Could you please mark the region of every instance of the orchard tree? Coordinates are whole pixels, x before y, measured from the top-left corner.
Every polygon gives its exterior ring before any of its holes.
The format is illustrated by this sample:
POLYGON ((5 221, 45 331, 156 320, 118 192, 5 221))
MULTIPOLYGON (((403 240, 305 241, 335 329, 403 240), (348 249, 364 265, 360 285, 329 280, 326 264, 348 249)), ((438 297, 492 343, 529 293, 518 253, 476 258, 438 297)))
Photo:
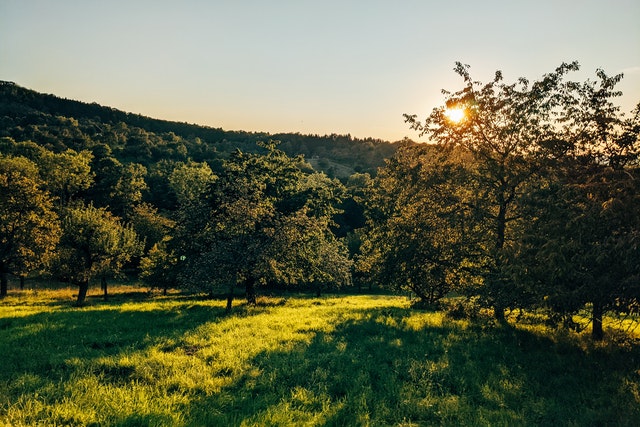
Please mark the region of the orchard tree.
POLYGON ((288 285, 308 284, 315 288, 316 296, 320 297, 323 287, 342 287, 351 285, 351 270, 352 262, 349 258, 348 250, 344 242, 336 238, 329 228, 329 217, 315 217, 306 207, 278 220, 270 232, 272 241, 267 254, 267 267, 266 276, 271 280, 288 285))
POLYGON ((469 268, 474 260, 470 256, 477 253, 478 227, 473 223, 472 195, 466 194, 465 185, 469 174, 459 149, 444 146, 406 145, 401 147, 379 172, 371 188, 368 200, 368 211, 369 225, 358 261, 357 270, 369 279, 397 290, 408 290, 416 294, 423 303, 432 304, 470 279, 469 268))
MULTIPOLYGON (((340 246, 328 238, 330 217, 334 212, 333 203, 339 203, 340 186, 335 182, 319 176, 306 176, 300 169, 301 159, 291 158, 271 144, 263 144, 267 154, 248 154, 237 151, 223 164, 223 169, 201 197, 181 208, 176 237, 171 242, 172 249, 178 254, 179 278, 184 284, 215 292, 224 289, 228 294, 227 307, 231 308, 235 283, 243 283, 248 303, 256 304, 256 286, 272 281, 297 282, 311 280, 329 280, 316 270, 312 279, 309 274, 301 275, 300 270, 290 271, 293 261, 309 260, 310 255, 292 252, 301 248, 283 235, 293 235, 292 228, 303 227, 307 230, 323 230, 314 237, 327 236, 326 245, 313 246, 324 251, 339 251, 340 246)), ((320 271, 327 266, 317 262, 312 266, 320 271)), ((314 252, 316 259, 327 255, 314 252)))
POLYGON ((592 337, 597 340, 604 338, 603 317, 606 312, 637 314, 640 301, 640 170, 639 166, 640 140, 640 104, 628 118, 612 100, 622 94, 614 88, 623 75, 608 76, 601 70, 597 71, 598 80, 575 85, 572 100, 562 119, 566 139, 555 145, 563 150, 563 157, 556 157, 548 170, 548 184, 532 195, 534 214, 528 232, 519 249, 519 254, 541 302, 540 306, 550 309, 557 316, 570 324, 574 314, 587 305, 591 311, 592 337))
POLYGON ((0 297, 6 296, 8 284, 7 275, 13 273, 22 276, 46 263, 54 250, 60 236, 60 229, 57 216, 53 208, 53 202, 49 194, 45 191, 36 164, 23 157, 7 157, 0 155, 0 297))
POLYGON ((142 250, 142 244, 138 239, 132 227, 125 225, 104 208, 97 208, 92 205, 84 206, 83 205, 67 208, 62 222, 63 230, 56 261, 57 272, 62 278, 67 279, 79 288, 77 304, 84 304, 90 281, 95 278, 101 277, 105 298, 107 294, 106 279, 107 275, 120 273, 123 265, 133 257, 140 254, 142 250))
POLYGON ((140 261, 140 278, 146 283, 153 288, 162 288, 164 296, 167 294, 169 287, 177 285, 177 271, 178 260, 174 253, 169 250, 167 243, 171 240, 167 238, 154 244, 140 261))
POLYGON ((472 179, 468 185, 479 196, 472 201, 474 210, 478 213, 478 226, 483 228, 482 252, 476 255, 476 265, 483 264, 484 285, 482 291, 486 301, 494 307, 496 318, 503 319, 506 306, 518 304, 511 298, 510 285, 504 272, 510 246, 519 239, 522 197, 540 169, 535 156, 544 150, 549 141, 560 140, 557 111, 563 109, 572 85, 564 81, 566 74, 579 68, 577 63, 563 64, 552 73, 543 76, 541 80, 531 83, 522 77, 512 84, 505 83, 501 72, 497 71, 492 81, 485 84, 473 80, 469 71, 469 66, 457 63, 454 70, 464 81, 464 88, 454 93, 443 91, 445 98, 444 106, 435 108, 423 123, 414 115, 405 115, 406 121, 423 136, 440 145, 458 147, 470 153, 474 162, 472 179))

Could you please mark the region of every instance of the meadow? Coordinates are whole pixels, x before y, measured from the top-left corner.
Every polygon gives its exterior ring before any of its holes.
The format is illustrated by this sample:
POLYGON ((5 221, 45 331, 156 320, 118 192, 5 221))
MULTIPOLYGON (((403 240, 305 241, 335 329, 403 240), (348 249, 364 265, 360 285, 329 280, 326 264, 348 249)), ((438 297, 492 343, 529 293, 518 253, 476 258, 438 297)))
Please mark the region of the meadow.
POLYGON ((107 302, 91 295, 87 307, 73 307, 72 289, 13 292, 0 303, 0 425, 153 426, 432 426, 604 425, 631 426, 640 421, 640 351, 635 333, 623 336, 609 329, 609 340, 594 345, 586 335, 545 327, 536 316, 517 323, 497 324, 484 315, 474 319, 455 319, 440 311, 412 309, 407 297, 366 295, 331 295, 318 298, 299 294, 260 297, 255 308, 238 303, 231 314, 226 314, 224 301, 174 293, 167 296, 150 295, 141 288, 120 286, 111 289, 112 296, 107 302))

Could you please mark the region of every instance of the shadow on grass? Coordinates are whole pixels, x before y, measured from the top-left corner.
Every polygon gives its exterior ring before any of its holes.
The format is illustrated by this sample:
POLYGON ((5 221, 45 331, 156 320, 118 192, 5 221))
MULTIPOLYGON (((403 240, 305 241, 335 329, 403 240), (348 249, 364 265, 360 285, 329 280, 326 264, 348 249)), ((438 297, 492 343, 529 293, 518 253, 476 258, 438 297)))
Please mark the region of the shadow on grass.
MULTIPOLYGON (((181 417, 187 425, 383 425, 612 425, 634 425, 640 417, 640 348, 627 348, 585 351, 569 341, 558 341, 523 330, 486 321, 429 321, 430 313, 390 307, 370 309, 353 308, 331 329, 299 329, 310 339, 282 344, 286 350, 264 351, 253 357, 241 371, 227 370, 209 374, 229 379, 218 393, 205 392, 195 386, 169 385, 155 379, 162 373, 149 371, 150 385, 158 386, 157 394, 184 396, 186 400, 168 411, 184 411, 181 417)), ((0 381, 7 383, 20 376, 22 383, 11 388, 15 394, 42 393, 50 383, 60 385, 75 376, 96 375, 116 387, 129 386, 141 367, 114 359, 110 362, 96 359, 145 351, 154 346, 163 352, 179 353, 183 358, 204 358, 197 348, 186 347, 184 337, 205 323, 260 315, 285 304, 285 299, 268 299, 259 308, 236 307, 229 317, 221 305, 208 305, 196 299, 186 299, 142 302, 129 308, 117 300, 93 303, 84 309, 64 308, 20 317, 0 318, 0 381), (100 371, 83 372, 86 367, 100 371)), ((118 425, 166 425, 167 417, 155 409, 146 414, 121 412, 118 425)), ((312 306, 325 304, 322 300, 309 299, 312 306)))
POLYGON ((68 364, 70 360, 88 361, 95 358, 113 355, 126 351, 143 351, 148 347, 167 340, 178 339, 187 332, 207 322, 215 321, 226 316, 222 308, 183 302, 166 306, 152 307, 157 302, 149 300, 150 309, 122 309, 122 302, 115 298, 107 302, 94 303, 78 309, 68 304, 49 311, 15 317, 0 317, 0 352, 3 356, 0 366, 0 380, 9 380, 17 374, 30 373, 38 374, 47 373, 48 377, 59 380, 71 374, 74 368, 68 364))
POLYGON ((188 407, 190 425, 289 425, 294 424, 331 425, 558 425, 636 425, 640 412, 637 382, 640 378, 638 349, 587 353, 571 343, 559 343, 527 331, 480 321, 469 326, 464 322, 445 321, 442 326, 410 327, 406 320, 413 313, 402 309, 368 310, 362 320, 343 322, 331 333, 316 331, 310 343, 298 343, 289 351, 262 352, 251 361, 252 368, 219 394, 195 397, 188 407))
POLYGON ((47 309, 31 314, 0 317, 0 352, 2 359, 0 366, 0 381, 7 381, 19 374, 37 374, 47 373, 47 377, 62 380, 72 374, 76 367, 70 365, 68 361, 81 360, 88 364, 92 359, 124 353, 143 352, 151 346, 160 345, 163 351, 170 351, 180 347, 184 336, 206 323, 216 322, 235 317, 239 318, 259 315, 271 307, 284 304, 284 300, 280 302, 264 301, 257 307, 247 308, 245 304, 238 302, 230 314, 224 309, 224 302, 199 295, 173 295, 169 297, 151 297, 145 292, 132 291, 124 293, 116 293, 105 302, 98 296, 91 297, 84 306, 76 307, 71 300, 54 300, 42 302, 12 301, 13 308, 27 305, 47 309))

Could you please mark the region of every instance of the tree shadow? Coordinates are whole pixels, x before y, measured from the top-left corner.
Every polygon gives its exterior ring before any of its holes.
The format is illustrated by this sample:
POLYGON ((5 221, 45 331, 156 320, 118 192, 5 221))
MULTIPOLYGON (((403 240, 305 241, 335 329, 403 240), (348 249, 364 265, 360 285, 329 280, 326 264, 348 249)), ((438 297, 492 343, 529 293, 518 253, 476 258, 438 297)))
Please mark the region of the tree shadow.
MULTIPOLYGON (((557 340, 525 330, 484 321, 427 320, 433 313, 396 308, 353 309, 329 329, 300 326, 298 332, 303 339, 282 343, 280 350, 259 352, 239 369, 213 370, 215 354, 204 354, 185 337, 207 323, 255 317, 286 303, 274 298, 257 307, 238 306, 230 316, 221 304, 213 305, 186 299, 158 307, 150 304, 148 311, 115 303, 98 303, 83 309, 61 309, 48 312, 0 319, 0 351, 4 357, 0 367, 0 385, 19 379, 8 399, 16 398, 15 393, 43 393, 48 384, 61 384, 79 375, 88 375, 115 386, 125 386, 144 377, 136 364, 122 363, 121 356, 136 353, 143 357, 150 348, 182 358, 199 358, 198 365, 211 370, 202 376, 225 380, 219 391, 173 383, 157 384, 162 372, 149 372, 150 386, 162 388, 158 392, 186 396, 187 402, 170 410, 182 411, 186 425, 396 425, 400 424, 435 425, 630 425, 640 417, 640 350, 636 347, 585 350, 570 341, 557 340)), ((166 419, 158 410, 121 419, 123 425, 150 425, 166 419)), ((143 369, 155 370, 153 363, 143 369)))
POLYGON ((59 380, 71 374, 75 368, 70 364, 70 360, 89 361, 96 358, 114 355, 126 351, 143 351, 148 347, 164 341, 177 340, 183 335, 204 323, 223 318, 225 313, 223 308, 204 305, 184 303, 145 310, 126 309, 122 307, 121 302, 116 300, 97 304, 93 304, 80 308, 74 308, 68 303, 54 310, 21 316, 0 318, 0 353, 4 355, 0 368, 0 380, 8 380, 17 375, 26 373, 41 374, 46 371, 48 377, 59 380))
POLYGON ((341 322, 332 332, 313 331, 312 341, 296 343, 290 350, 262 352, 251 360, 251 368, 218 394, 196 397, 190 402, 188 419, 195 425, 287 425, 291 424, 330 425, 529 425, 630 425, 640 416, 638 397, 629 396, 629 382, 640 379, 640 372, 636 371, 639 354, 638 348, 611 352, 586 352, 572 343, 557 342, 535 333, 482 321, 469 325, 464 322, 445 321, 442 326, 413 326, 407 320, 412 313, 402 309, 367 309, 361 320, 341 322))
POLYGON ((37 374, 48 373, 47 377, 62 380, 70 375, 76 368, 70 361, 81 360, 87 364, 94 359, 117 355, 123 353, 143 352, 153 346, 159 346, 162 351, 171 351, 183 345, 183 336, 207 323, 221 322, 226 319, 258 316, 273 306, 283 304, 278 301, 263 301, 256 307, 248 307, 244 304, 237 304, 231 313, 227 312, 223 302, 198 295, 179 295, 168 300, 150 297, 142 291, 116 294, 105 302, 98 295, 91 297, 86 305, 77 308, 70 300, 56 300, 31 304, 28 300, 11 302, 13 306, 31 305, 45 308, 49 311, 0 317, 0 352, 3 356, 0 365, 0 381, 9 380, 19 374, 37 374), (151 308, 140 307, 137 303, 149 303, 151 308), (122 303, 133 303, 132 307, 122 303))

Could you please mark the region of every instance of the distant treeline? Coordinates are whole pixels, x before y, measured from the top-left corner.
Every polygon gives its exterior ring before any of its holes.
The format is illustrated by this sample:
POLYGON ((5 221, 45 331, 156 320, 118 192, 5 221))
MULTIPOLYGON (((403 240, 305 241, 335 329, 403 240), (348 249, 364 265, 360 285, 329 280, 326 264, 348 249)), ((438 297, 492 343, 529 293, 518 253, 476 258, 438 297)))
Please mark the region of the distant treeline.
POLYGON ((69 148, 76 150, 90 149, 97 144, 105 144, 110 147, 115 157, 122 161, 134 161, 146 166, 159 160, 196 161, 214 162, 237 149, 249 152, 256 151, 256 141, 280 140, 280 148, 290 156, 302 155, 318 169, 333 177, 345 179, 352 173, 368 173, 373 175, 383 162, 395 152, 397 145, 378 139, 370 138, 360 139, 345 135, 306 135, 298 133, 271 134, 263 132, 227 131, 222 129, 186 123, 155 119, 99 105, 61 98, 50 94, 43 94, 19 86, 11 82, 0 81, 0 136, 10 137, 17 141, 32 140, 56 152, 69 148))

